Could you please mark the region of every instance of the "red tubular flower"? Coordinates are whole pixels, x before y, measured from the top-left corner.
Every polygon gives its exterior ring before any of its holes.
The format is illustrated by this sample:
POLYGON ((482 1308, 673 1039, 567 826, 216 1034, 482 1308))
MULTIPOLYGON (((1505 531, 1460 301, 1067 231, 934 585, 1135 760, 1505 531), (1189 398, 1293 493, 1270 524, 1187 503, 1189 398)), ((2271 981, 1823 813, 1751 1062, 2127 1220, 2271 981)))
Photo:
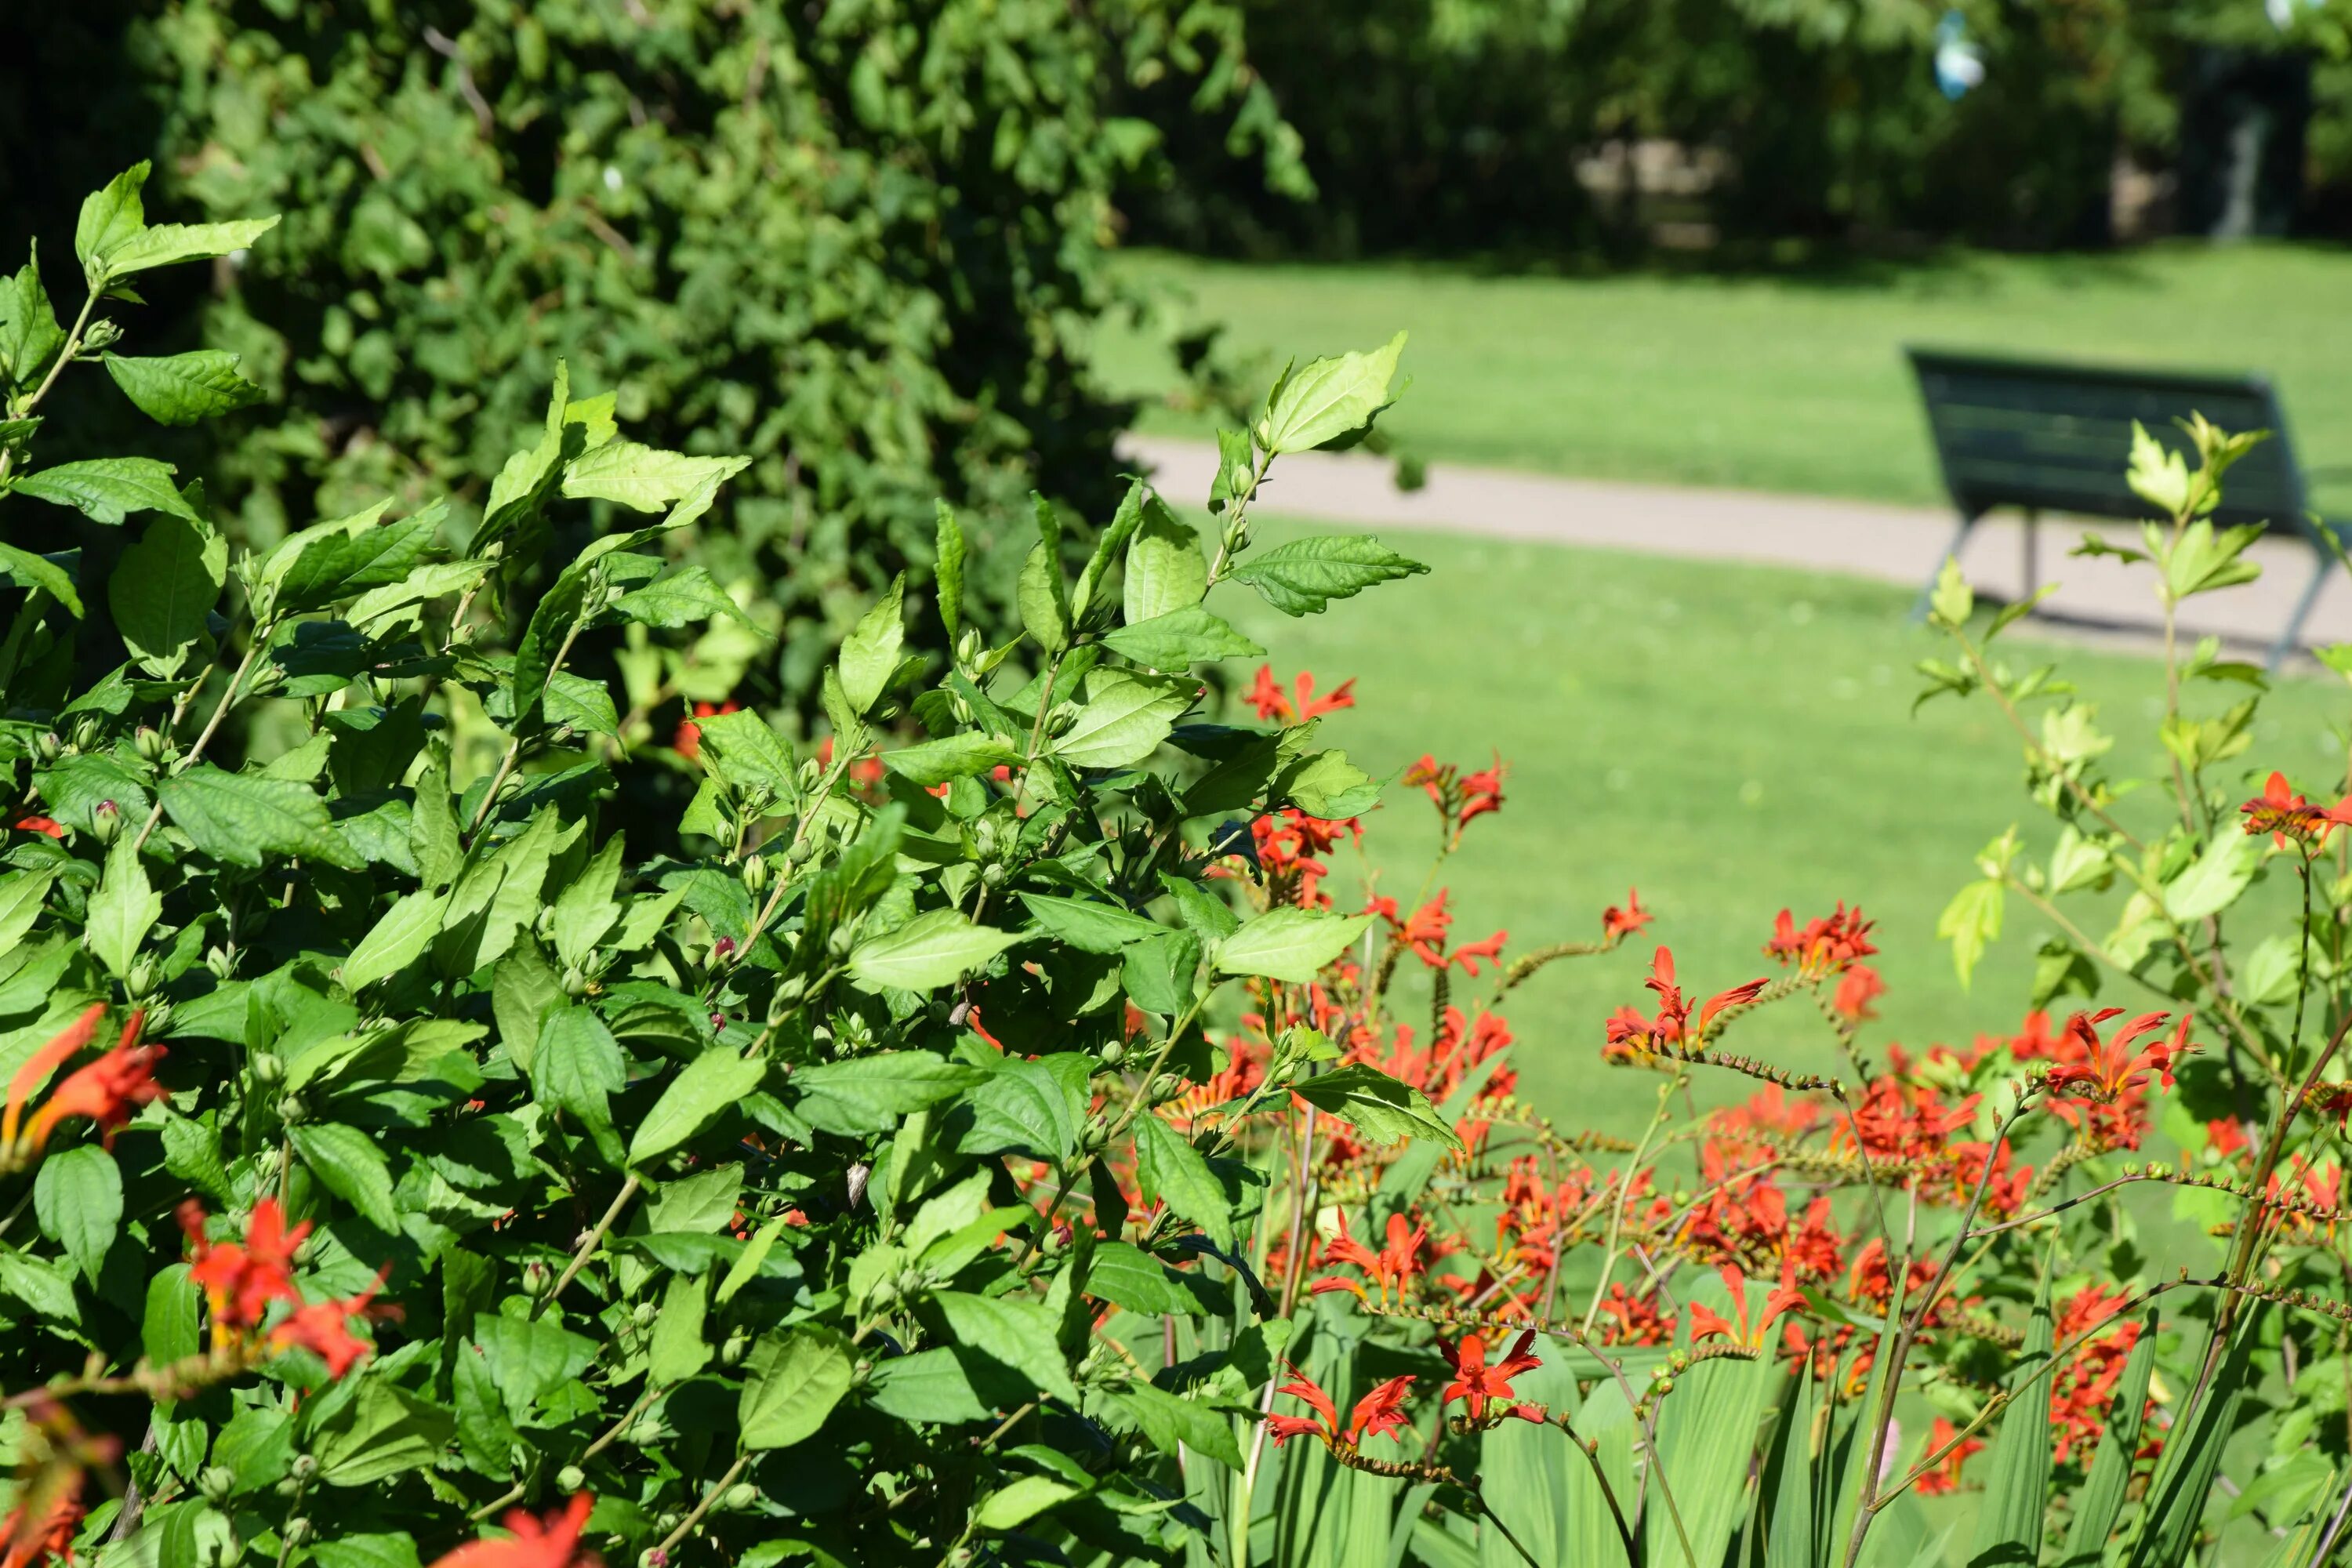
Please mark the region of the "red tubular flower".
POLYGON ((1841 900, 1831 917, 1816 918, 1800 931, 1795 926, 1790 910, 1784 908, 1777 917, 1774 937, 1765 945, 1764 952, 1796 969, 1799 978, 1811 981, 1843 973, 1859 960, 1879 951, 1867 940, 1874 923, 1864 919, 1858 908, 1849 911, 1841 900))
POLYGON ((1536 1334, 1532 1330, 1523 1332, 1502 1360, 1491 1367, 1486 1364, 1485 1340, 1476 1332, 1465 1334, 1453 1346, 1439 1345, 1454 1369, 1454 1376, 1443 1392, 1443 1403, 1463 1400, 1471 1421, 1484 1419, 1489 1401, 1513 1402, 1517 1399, 1510 1381, 1541 1363, 1531 1352, 1536 1334))
POLYGON ((1841 1016, 1856 1023, 1874 1018, 1877 1015, 1873 1005, 1876 999, 1885 994, 1886 987, 1878 973, 1871 966, 1857 963, 1849 968, 1841 978, 1831 1002, 1831 1008, 1841 1016))
POLYGON ((574 1495, 564 1509, 541 1520, 520 1509, 506 1515, 502 1522, 509 1535, 504 1539, 475 1541, 461 1546, 437 1559, 431 1568, 591 1568, 597 1559, 581 1552, 578 1543, 594 1500, 585 1492, 574 1495))
POLYGON ((0 1155, 15 1151, 21 1116, 30 1095, 53 1071, 82 1048, 93 1037, 105 1011, 104 1004, 94 1005, 39 1048, 19 1067, 9 1081, 5 1110, 0 1111, 0 1155))
POLYGON ((1303 670, 1295 679, 1293 691, 1286 694, 1274 678, 1270 665, 1263 665, 1244 699, 1261 721, 1279 721, 1286 725, 1303 722, 1324 713, 1353 707, 1353 679, 1344 681, 1328 694, 1318 698, 1315 693, 1315 677, 1303 670))
POLYGON ((698 761, 700 728, 693 720, 739 711, 739 705, 730 700, 720 704, 699 702, 693 704, 692 717, 681 719, 675 734, 673 747, 680 755, 689 761, 698 761))
POLYGON ((2272 772, 2261 795, 2244 803, 2241 808, 2247 835, 2271 834, 2275 847, 2283 849, 2290 838, 2315 847, 2323 843, 2329 829, 2352 819, 2352 795, 2333 808, 2319 808, 2294 791, 2282 773, 2272 772))
POLYGON ((26 1130, 26 1144, 32 1152, 42 1150, 57 1126, 68 1117, 85 1116, 99 1127, 103 1142, 110 1148, 115 1133, 130 1121, 135 1107, 159 1099, 165 1090, 152 1077, 153 1065, 166 1054, 162 1047, 139 1042, 144 1016, 142 1011, 131 1014, 115 1047, 67 1078, 50 1095, 26 1130))
MULTIPOLYGON (((1961 1466, 1969 1456, 1986 1447, 1984 1440, 1971 1436, 1952 1447, 1934 1469, 1920 1478, 1916 1489, 1922 1495, 1948 1494, 1958 1490, 1961 1466)), ((1958 1429, 1948 1419, 1938 1416, 1932 1422, 1927 1450, 1930 1454, 1941 1451, 1958 1436, 1958 1429)))
POLYGON ((12 825, 16 829, 38 833, 61 841, 65 834, 65 829, 58 822, 42 816, 29 815, 18 819, 12 825))
POLYGON ((1413 1378, 1409 1374, 1393 1378, 1375 1387, 1354 1405, 1346 1428, 1340 1427, 1335 1405, 1328 1394, 1293 1363, 1285 1363, 1293 1377, 1276 1392, 1303 1399, 1310 1408, 1310 1415, 1268 1415, 1265 1420, 1277 1445, 1295 1436, 1313 1436, 1328 1447, 1353 1451, 1368 1436, 1391 1434, 1408 1424, 1402 1403, 1413 1378))
POLYGON ((1750 1323, 1743 1274, 1737 1268, 1727 1265, 1717 1271, 1729 1291, 1737 1322, 1727 1321, 1703 1304, 1694 1301, 1690 1307, 1693 1342, 1719 1334, 1735 1345, 1752 1352, 1760 1352, 1766 1343, 1771 1324, 1790 1310, 1803 1306, 1804 1297, 1795 1287, 1794 1260, 1784 1258, 1780 1285, 1768 1295, 1760 1317, 1750 1323))
POLYGON ((1654 919, 1654 913, 1640 906, 1637 889, 1629 888, 1628 897, 1623 906, 1609 906, 1602 913, 1603 941, 1613 942, 1638 932, 1654 919))
POLYGON ((2108 1105, 2146 1083, 2148 1073, 2154 1071, 2164 1088, 2173 1088, 2175 1070, 2180 1059, 2200 1050, 2187 1039, 2194 1015, 2181 1014, 2171 1037, 2134 1054, 2129 1049, 2135 1042, 2162 1027, 2172 1015, 2156 1011, 2135 1017, 2103 1044, 2096 1027, 2123 1014, 2124 1009, 2107 1008, 2094 1014, 2077 1012, 2069 1018, 2060 1043, 2062 1063, 2042 1075, 2043 1084, 2052 1094, 2085 1098, 2108 1105))
POLYGON ((194 1198, 179 1206, 178 1218, 194 1248, 189 1278, 205 1289, 211 1310, 216 1342, 231 1331, 258 1328, 272 1304, 281 1301, 301 1304, 291 1276, 296 1253, 312 1227, 307 1221, 288 1229, 282 1209, 274 1198, 264 1197, 249 1215, 245 1242, 211 1243, 205 1234, 205 1212, 194 1198))
MULTIPOLYGON (((1419 1254, 1429 1237, 1426 1226, 1411 1226, 1402 1213, 1391 1214, 1386 1222, 1384 1245, 1376 1252, 1353 1237, 1347 1229, 1344 1214, 1339 1220, 1339 1235, 1324 1248, 1327 1259, 1352 1265, 1362 1270, 1374 1284, 1383 1303, 1388 1301, 1393 1289, 1400 1300, 1420 1269, 1419 1254)), ((1313 1293, 1349 1290, 1362 1298, 1362 1288, 1343 1279, 1327 1277, 1314 1282, 1313 1293)))

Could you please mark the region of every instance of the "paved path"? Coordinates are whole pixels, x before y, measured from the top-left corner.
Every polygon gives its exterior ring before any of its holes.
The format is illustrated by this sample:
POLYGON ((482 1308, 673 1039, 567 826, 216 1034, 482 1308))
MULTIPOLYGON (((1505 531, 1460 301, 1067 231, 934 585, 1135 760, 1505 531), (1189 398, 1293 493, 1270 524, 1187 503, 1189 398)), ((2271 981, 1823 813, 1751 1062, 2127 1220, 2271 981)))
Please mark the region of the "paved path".
MULTIPOLYGON (((1263 492, 1268 512, 1368 526, 1625 549, 1654 553, 1839 571, 1916 587, 1950 547, 1955 521, 1948 512, 1877 503, 1570 479, 1433 463, 1425 488, 1415 493, 1396 490, 1388 463, 1362 455, 1305 452, 1281 458, 1263 492)), ((2107 559, 2071 559, 2083 525, 2056 519, 2038 529, 2041 575, 2064 584, 2044 604, 2049 629, 2059 634, 2137 647, 2150 643, 2159 624, 2147 571, 2107 559)), ((2218 633, 2239 649, 2264 649, 2284 625, 2311 573, 2311 552, 2299 540, 2264 541, 2252 552, 2266 569, 2258 582, 2198 597, 2183 612, 2184 631, 2218 633)), ((1172 498, 1205 500, 1216 467, 1213 445, 1132 435, 1122 447, 1172 498)), ((2025 579, 2023 524, 2007 515, 1979 524, 1960 555, 1972 583, 1988 595, 2015 595, 2025 579)), ((2352 578, 2335 571, 2305 627, 2308 643, 2352 642, 2352 578)), ((2111 540, 2131 539, 2128 525, 2099 524, 2111 540)))

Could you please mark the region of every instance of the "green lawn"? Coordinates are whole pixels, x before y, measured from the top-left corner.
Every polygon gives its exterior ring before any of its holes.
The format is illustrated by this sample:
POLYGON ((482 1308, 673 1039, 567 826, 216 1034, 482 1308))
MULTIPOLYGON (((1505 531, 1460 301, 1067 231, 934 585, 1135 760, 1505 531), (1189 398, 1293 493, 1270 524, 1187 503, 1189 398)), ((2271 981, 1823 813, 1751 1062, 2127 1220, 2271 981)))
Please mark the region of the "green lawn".
MULTIPOLYGON (((2307 464, 2352 466, 2352 255, 2315 247, 2250 245, 2231 247, 2166 247, 2099 257, 1978 257, 1801 278, 1628 275, 1588 279, 1494 276, 1435 266, 1251 267, 1141 252, 1125 259, 1132 276, 1183 290, 1193 320, 1227 323, 1235 347, 1284 356, 1371 346, 1402 326, 1412 333, 1404 360, 1413 385, 1389 420, 1424 457, 1576 474, 1928 502, 1939 500, 1930 447, 1900 348, 1906 342, 2205 369, 2269 371, 2276 378, 2307 464)), ((1171 371, 1133 331, 1108 331, 1096 348, 1097 363, 1119 390, 1149 397, 1166 390, 1171 371)), ((1158 406, 1146 415, 1146 429, 1203 433, 1197 417, 1158 406)), ((2352 509, 2352 489, 2321 498, 2352 509)))
MULTIPOLYGON (((1872 1041, 1968 1043, 1979 1030, 2013 1030, 2023 1012, 2041 920, 2014 907, 2004 936, 1966 991, 1934 926, 1978 848, 2015 821, 2045 851, 2052 835, 2024 793, 2015 742, 1990 703, 1938 700, 1912 716, 1913 662, 1930 650, 1931 633, 1905 625, 1905 591, 1836 575, 1664 560, 1615 552, 1396 534, 1388 539, 1434 569, 1296 622, 1248 600, 1242 627, 1270 649, 1278 677, 1309 668, 1325 688, 1354 676, 1361 706, 1329 718, 1325 737, 1377 773, 1392 773, 1424 752, 1478 767, 1498 751, 1510 766, 1506 809, 1475 823, 1448 871, 1464 939, 1507 927, 1513 950, 1597 934, 1600 911, 1634 884, 1661 917, 1650 933, 1675 948, 1687 988, 1703 994, 1770 971, 1759 950, 1784 902, 1802 919, 1844 898, 1877 918, 1887 996, 1872 1041)), ((1528 1097, 1565 1122, 1639 1123, 1655 1079, 1600 1064, 1603 1019, 1619 1003, 1645 1001, 1646 940, 1610 956, 1554 964, 1515 994, 1507 1010, 1528 1097)), ((2270 697, 2245 767, 2250 787, 2273 765, 2314 783, 2344 766, 2330 730, 2348 710, 2342 685, 2289 680, 2270 697)), ((2156 758, 2149 707, 2162 689, 2148 661, 2053 648, 2119 737, 2116 754, 2137 771, 2156 758)), ((1374 855, 1401 901, 1418 888, 1434 837, 1434 812, 1400 785, 1372 822, 1374 855)), ((1732 1046, 1802 1069, 1834 1066, 1819 1016, 1793 1003, 1743 1021, 1732 1046)))

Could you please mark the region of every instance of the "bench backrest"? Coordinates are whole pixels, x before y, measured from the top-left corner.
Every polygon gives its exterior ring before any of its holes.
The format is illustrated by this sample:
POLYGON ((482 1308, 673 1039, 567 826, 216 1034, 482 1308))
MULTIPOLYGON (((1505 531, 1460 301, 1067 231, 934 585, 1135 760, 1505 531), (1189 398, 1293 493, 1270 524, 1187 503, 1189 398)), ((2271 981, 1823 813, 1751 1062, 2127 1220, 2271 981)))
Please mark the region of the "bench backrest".
POLYGON ((1907 350, 1920 384, 1948 489, 1962 515, 1972 517, 2002 506, 2107 517, 2147 519, 2152 509, 2130 490, 2125 479, 2135 420, 2176 451, 2189 452, 2189 442, 2176 422, 2196 410, 2227 431, 2265 429, 2273 433, 2231 468, 2216 521, 2222 523, 2260 522, 2302 533, 2307 507, 2304 482, 2274 392, 2264 376, 2198 374, 1994 358, 1916 349, 1907 350))

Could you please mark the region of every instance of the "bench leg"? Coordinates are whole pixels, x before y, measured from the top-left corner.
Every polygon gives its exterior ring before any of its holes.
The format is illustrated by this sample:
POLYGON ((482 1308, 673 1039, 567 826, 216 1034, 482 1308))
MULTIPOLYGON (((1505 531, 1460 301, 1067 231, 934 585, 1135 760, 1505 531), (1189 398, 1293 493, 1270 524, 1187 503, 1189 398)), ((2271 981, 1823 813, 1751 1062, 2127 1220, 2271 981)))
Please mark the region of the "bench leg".
POLYGON ((2302 629, 2325 584, 2331 561, 2322 546, 2315 546, 2315 569, 2283 633, 2271 650, 2266 662, 2266 670, 2275 674, 2285 658, 2300 646, 2302 629))
POLYGON ((2038 509, 2028 509, 2023 512, 2021 535, 2023 578, 2021 598, 2029 601, 2039 589, 2038 559, 2038 509))
POLYGON ((1911 613, 1909 619, 1912 624, 1919 624, 1927 620, 1936 586, 1945 560, 1957 557, 1978 519, 1978 515, 1963 515, 1948 545, 1937 558, 1911 613))

